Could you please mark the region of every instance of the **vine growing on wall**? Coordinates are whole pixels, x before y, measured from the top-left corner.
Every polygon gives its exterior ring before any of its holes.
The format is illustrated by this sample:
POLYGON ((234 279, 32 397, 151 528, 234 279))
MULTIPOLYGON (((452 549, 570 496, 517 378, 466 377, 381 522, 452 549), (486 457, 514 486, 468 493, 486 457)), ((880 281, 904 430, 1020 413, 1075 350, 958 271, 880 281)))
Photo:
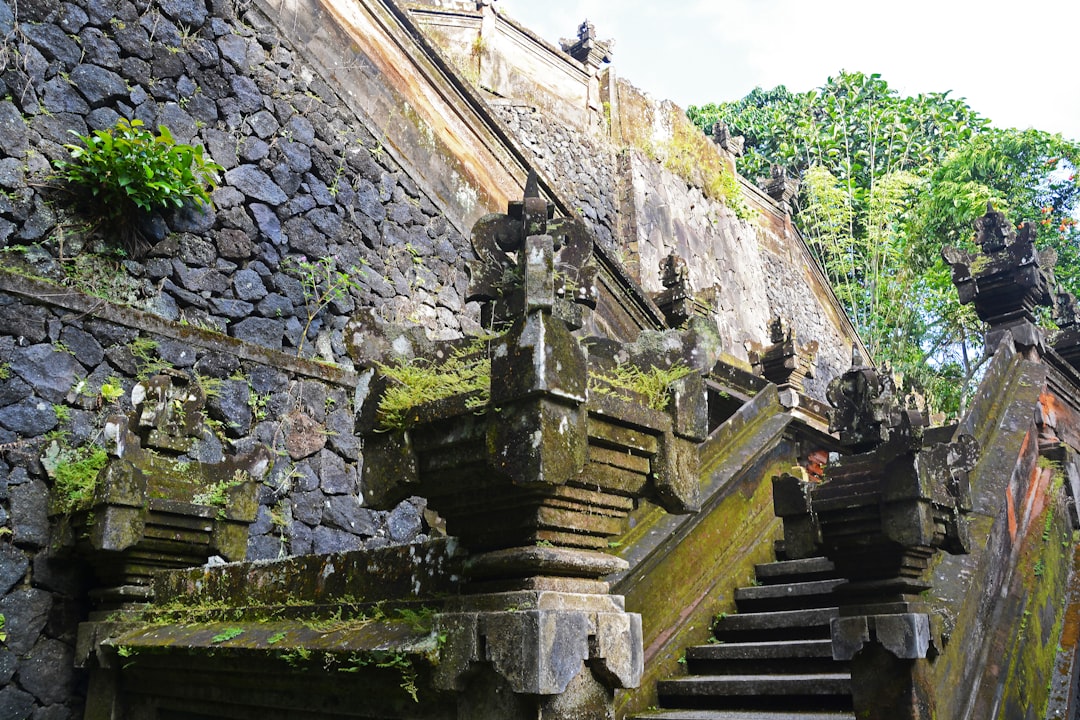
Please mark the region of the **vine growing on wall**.
POLYGON ((306 256, 283 259, 281 266, 283 270, 295 276, 301 282, 305 301, 306 319, 296 351, 297 357, 301 356, 307 337, 308 332, 315 320, 331 303, 342 300, 347 297, 350 291, 358 291, 363 289, 359 279, 364 271, 355 267, 343 269, 338 266, 338 259, 335 254, 310 261, 306 256))

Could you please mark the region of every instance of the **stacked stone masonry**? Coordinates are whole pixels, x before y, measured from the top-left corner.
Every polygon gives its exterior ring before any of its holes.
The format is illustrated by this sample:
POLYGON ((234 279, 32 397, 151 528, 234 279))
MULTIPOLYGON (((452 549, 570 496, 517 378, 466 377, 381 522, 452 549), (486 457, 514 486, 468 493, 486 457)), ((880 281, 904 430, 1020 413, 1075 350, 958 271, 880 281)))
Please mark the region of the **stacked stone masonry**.
POLYGON ((377 306, 388 320, 419 322, 444 335, 476 327, 462 301, 467 280, 460 260, 472 252, 461 236, 363 125, 254 9, 239 12, 227 3, 175 2, 166 3, 92 2, 84 5, 23 2, 16 8, 0 1, 0 31, 8 61, 0 83, 0 185, 0 242, 10 250, 23 247, 35 274, 61 279, 65 271, 56 258, 73 258, 82 248, 81 217, 72 211, 68 190, 54 177, 51 162, 66 159, 73 135, 112 127, 120 116, 168 126, 177 141, 201 144, 225 171, 209 212, 187 209, 154 218, 141 229, 149 244, 146 263, 124 262, 116 269, 125 279, 114 283, 125 298, 164 317, 209 327, 270 348, 298 348, 313 303, 304 296, 302 261, 330 257, 336 268, 352 273, 356 288, 312 320, 303 343, 305 352, 331 362, 348 363, 340 334, 349 313, 357 306, 377 306))
POLYGON ((73 447, 99 442, 105 412, 130 409, 128 392, 145 368, 131 350, 142 338, 153 362, 212 379, 215 389, 208 408, 221 433, 205 437, 192 461, 216 462, 227 444, 239 451, 262 442, 278 454, 273 469, 260 488, 258 516, 250 529, 248 560, 340 551, 416 540, 424 531, 422 500, 406 501, 390 512, 362 508, 359 444, 353 433, 353 383, 331 382, 290 370, 286 355, 258 364, 213 347, 213 331, 274 350, 349 367, 342 330, 356 307, 375 307, 387 321, 416 322, 445 337, 476 329, 476 311, 464 304, 470 246, 366 128, 249 4, 176 0, 159 3, 95 0, 70 3, 0 0, 0 246, 5 267, 100 294, 189 327, 199 342, 188 343, 5 294, 0 301, 0 612, 7 638, 0 645, 0 717, 51 720, 80 717, 85 678, 73 666, 75 625, 85 616, 86 579, 77 560, 53 542, 49 479, 37 456, 49 438, 73 447), (78 135, 112 127, 120 117, 167 126, 179 142, 201 144, 224 170, 208 213, 190 209, 155 216, 142 226, 147 257, 98 260, 82 213, 52 169, 78 135), (326 258, 351 277, 350 293, 322 308, 303 285, 312 273, 301 265, 326 258), (116 378, 126 393, 117 403, 104 402, 100 387, 116 378))
POLYGON ((244 453, 260 443, 270 448, 277 459, 258 491, 258 513, 249 533, 247 560, 272 559, 288 555, 338 552, 416 541, 424 538, 423 500, 411 499, 386 512, 363 508, 359 485, 360 449, 354 430, 353 383, 312 377, 309 363, 297 362, 277 353, 267 354, 268 363, 246 360, 215 344, 215 334, 193 329, 191 342, 152 336, 131 326, 80 317, 81 313, 38 305, 6 295, 0 308, 0 353, 6 360, 0 386, 0 526, 8 530, 0 541, 0 613, 4 615, 7 639, 0 649, 0 718, 79 718, 78 679, 72 663, 75 625, 87 610, 85 564, 57 534, 55 496, 49 496, 52 483, 39 458, 44 447, 54 441, 70 448, 101 443, 105 415, 130 411, 129 392, 137 379, 145 379, 150 367, 168 367, 190 372, 210 391, 206 410, 214 431, 204 435, 186 459, 193 463, 220 463, 225 449, 244 453), (121 383, 125 393, 118 401, 105 400, 101 388, 106 383, 121 383))
POLYGON ((660 267, 665 257, 674 252, 687 262, 691 286, 709 307, 727 354, 744 361, 748 360, 747 344, 768 345, 768 326, 773 317, 782 316, 799 331, 800 341, 818 340, 820 350, 815 360, 815 372, 805 383, 806 393, 823 400, 828 382, 848 362, 851 341, 824 310, 830 301, 819 293, 806 265, 809 257, 792 250, 799 241, 791 228, 762 212, 754 222, 743 221, 722 203, 712 199, 636 147, 618 148, 606 138, 569 127, 532 106, 508 101, 493 101, 492 108, 537 165, 574 207, 602 244, 620 258, 646 291, 656 294, 662 290, 660 267))
MULTIPOLYGON (((55 305, 36 281, 0 294, 0 617, 0 718, 55 720, 81 717, 85 677, 73 667, 76 624, 86 617, 88 578, 79 559, 58 535, 49 475, 39 456, 54 441, 72 449, 99 443, 106 414, 130 411, 130 390, 156 366, 190 373, 212 387, 207 413, 216 430, 205 435, 187 460, 219 462, 225 450, 244 452, 262 443, 275 453, 275 464, 259 487, 257 516, 250 528, 247 560, 368 548, 423 539, 429 532, 423 501, 412 498, 385 512, 363 507, 362 459, 354 427, 355 378, 346 350, 345 325, 358 309, 373 308, 385 322, 418 324, 440 339, 480 330, 477 307, 465 303, 470 244, 383 145, 393 128, 370 129, 251 3, 225 0, 0 0, 0 266, 136 308, 124 321, 99 318, 100 304, 55 305), (155 215, 142 223, 140 256, 112 254, 91 229, 82 199, 53 174, 75 136, 113 127, 120 117, 168 127, 178 142, 201 144, 223 171, 208 212, 192 208, 155 215), (324 304, 308 284, 315 273, 346 272, 348 293, 324 304), (106 398, 105 385, 122 388, 119 398, 106 398), (238 351, 236 340, 266 352, 238 351)), ((667 175, 637 195, 612 143, 554 121, 527 106, 506 102, 491 109, 613 256, 623 258, 647 291, 659 290, 657 260, 672 249, 688 255, 699 250, 662 218, 651 251, 638 246, 653 236, 642 230, 669 197, 718 233, 692 228, 710 261, 696 290, 722 285, 714 305, 730 353, 745 358, 745 341, 767 338, 767 323, 780 307, 809 335, 836 340, 820 367, 842 367, 845 339, 827 322, 794 257, 760 254, 753 229, 632 148, 637 164, 667 175), (741 243, 746 255, 724 261, 730 248, 741 243), (662 184, 674 187, 673 195, 653 192, 662 184)))
POLYGON ((573 205, 577 212, 595 234, 596 240, 610 250, 621 240, 617 223, 618 203, 618 169, 615 154, 611 144, 596 136, 572 128, 553 119, 531 106, 511 103, 492 103, 493 111, 507 126, 538 167, 573 205))

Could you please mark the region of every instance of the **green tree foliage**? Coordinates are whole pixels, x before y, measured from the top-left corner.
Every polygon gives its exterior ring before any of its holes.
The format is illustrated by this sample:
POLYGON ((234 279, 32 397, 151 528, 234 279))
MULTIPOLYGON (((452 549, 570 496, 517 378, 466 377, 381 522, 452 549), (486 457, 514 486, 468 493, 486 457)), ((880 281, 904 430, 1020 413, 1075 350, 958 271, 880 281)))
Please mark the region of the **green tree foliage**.
POLYGON ((982 359, 980 326, 970 307, 961 307, 940 254, 941 245, 971 243, 974 219, 985 213, 988 200, 1016 221, 1026 218, 1039 224, 1039 241, 1059 249, 1059 276, 1070 289, 1080 286, 1079 237, 1072 219, 1080 194, 1074 170, 1080 163, 1080 145, 1040 131, 994 128, 961 100, 940 92, 903 97, 877 75, 841 72, 816 90, 794 94, 782 86, 766 91, 758 88, 739 101, 689 108, 690 119, 707 131, 720 120, 747 140, 738 170, 746 177, 768 176, 771 165, 779 165, 803 180, 795 210, 798 225, 876 361, 892 366, 920 387, 934 408, 955 412, 961 406, 964 389, 977 374, 982 359))
POLYGON ((958 244, 970 239, 973 220, 984 213, 988 202, 1017 222, 1028 221, 1036 223, 1037 243, 1055 248, 1060 253, 1056 273, 1065 288, 1074 293, 1080 290, 1079 241, 1074 215, 1080 200, 1080 185, 1077 181, 1076 168, 1080 166, 1080 144, 1040 131, 989 128, 952 153, 934 169, 914 207, 909 233, 923 241, 919 258, 943 244, 958 244))

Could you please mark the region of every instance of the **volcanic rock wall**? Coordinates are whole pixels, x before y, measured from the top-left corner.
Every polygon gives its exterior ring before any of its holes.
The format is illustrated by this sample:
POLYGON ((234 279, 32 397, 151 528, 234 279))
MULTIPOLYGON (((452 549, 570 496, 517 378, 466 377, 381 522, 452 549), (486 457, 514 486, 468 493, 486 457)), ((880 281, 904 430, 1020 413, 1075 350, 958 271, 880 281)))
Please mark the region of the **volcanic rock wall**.
POLYGON ((81 561, 58 537, 51 479, 39 459, 51 443, 70 450, 100 443, 104 413, 130 410, 127 394, 151 363, 210 378, 214 387, 207 413, 221 430, 204 438, 191 462, 213 462, 227 448, 240 449, 262 443, 276 451, 276 463, 260 489, 258 514, 251 528, 248 559, 337 551, 414 539, 423 531, 422 501, 407 502, 391 513, 380 513, 361 507, 359 445, 353 433, 352 397, 355 385, 342 331, 356 307, 374 307, 385 320, 421 323, 440 337, 478 328, 475 311, 463 305, 469 244, 354 113, 249 3, 178 1, 0 2, 0 243, 3 268, 29 277, 6 275, 0 300, 0 552, 0 718, 79 718, 83 679, 73 665, 76 623, 85 616, 88 579, 81 561), (66 159, 75 135, 110 128, 121 117, 169 127, 177 141, 202 144, 224 171, 208 212, 191 209, 155 215, 140 225, 140 256, 115 253, 115 246, 93 233, 83 200, 54 176, 52 162, 66 159), (345 276, 345 292, 327 302, 310 283, 345 276), (105 400, 102 385, 125 390, 119 399, 105 400), (67 295, 65 286, 100 296, 67 295))

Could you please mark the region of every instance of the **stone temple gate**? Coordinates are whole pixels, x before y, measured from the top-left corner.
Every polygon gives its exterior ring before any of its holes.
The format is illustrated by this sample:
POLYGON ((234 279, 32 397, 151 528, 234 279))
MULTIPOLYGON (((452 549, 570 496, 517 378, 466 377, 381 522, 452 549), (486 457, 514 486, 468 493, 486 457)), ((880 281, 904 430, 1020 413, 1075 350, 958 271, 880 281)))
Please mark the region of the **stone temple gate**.
POLYGON ((899 396, 888 373, 874 367, 791 222, 792 181, 779 174, 756 185, 731 174, 742 142, 722 127, 706 138, 680 112, 615 76, 612 47, 587 22, 560 48, 545 43, 488 2, 103 0, 0 2, 0 511, 0 718, 56 719, 483 718, 1076 718, 1076 552, 1080 387, 1076 300, 1055 289, 1052 257, 1035 251, 1030 234, 991 209, 978 225, 979 253, 945 249, 959 295, 987 325, 988 369, 964 417, 939 427, 899 396), (178 142, 200 144, 221 170, 212 203, 139 215, 127 256, 90 221, 96 211, 51 174, 73 137, 113 127, 120 118, 165 126, 178 142), (1053 308, 1059 330, 1050 334, 1035 323, 1038 307, 1053 308), (663 159, 678 148, 697 159, 679 174, 663 159), (738 194, 713 198, 707 190, 725 172, 738 194))

